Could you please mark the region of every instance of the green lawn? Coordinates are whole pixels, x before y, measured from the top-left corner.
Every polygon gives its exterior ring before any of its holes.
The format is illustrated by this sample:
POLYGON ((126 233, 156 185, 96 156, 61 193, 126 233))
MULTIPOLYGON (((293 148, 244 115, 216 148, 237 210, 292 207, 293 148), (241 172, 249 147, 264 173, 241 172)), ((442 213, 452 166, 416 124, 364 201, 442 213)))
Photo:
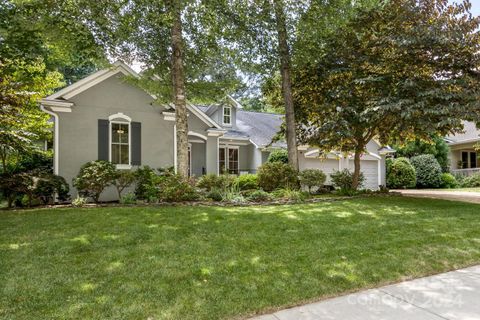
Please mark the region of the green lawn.
POLYGON ((212 319, 245 317, 252 314, 378 285, 480 263, 480 205, 438 200, 392 197, 372 197, 325 203, 283 206, 231 208, 197 207, 162 207, 74 209, 50 209, 0 213, 0 319, 212 319))

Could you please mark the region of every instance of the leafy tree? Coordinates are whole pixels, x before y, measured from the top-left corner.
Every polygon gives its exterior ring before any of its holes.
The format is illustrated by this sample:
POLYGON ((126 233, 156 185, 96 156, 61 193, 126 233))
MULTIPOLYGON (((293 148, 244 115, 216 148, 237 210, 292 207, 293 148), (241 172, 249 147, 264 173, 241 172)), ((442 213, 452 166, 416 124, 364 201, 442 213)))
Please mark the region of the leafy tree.
POLYGON ((438 136, 436 136, 429 140, 425 141, 420 139, 416 139, 412 141, 410 141, 403 145, 394 145, 394 149, 396 150, 396 156, 410 158, 418 155, 425 154, 430 154, 434 155, 441 167, 443 172, 449 172, 449 147, 443 138, 438 136))
POLYGON ((36 148, 35 141, 41 138, 49 135, 48 128, 48 116, 40 111, 37 105, 37 101, 42 97, 49 93, 60 84, 61 76, 58 72, 50 72, 45 69, 45 65, 40 62, 28 63, 21 60, 13 60, 0 58, 0 155, 3 175, 11 173, 12 165, 9 165, 9 159, 31 151, 36 148))
POLYGON ((187 94, 191 101, 210 101, 226 94, 230 89, 238 84, 237 77, 231 63, 228 49, 216 35, 221 27, 210 8, 217 0, 206 1, 180 0, 162 1, 158 0, 150 1, 139 0, 125 1, 119 0, 94 2, 83 0, 76 0, 88 7, 86 17, 99 42, 107 48, 111 56, 123 58, 128 61, 136 60, 144 66, 143 77, 136 83, 151 93, 156 95, 160 102, 173 102, 176 114, 177 148, 177 171, 184 177, 188 176, 188 143, 187 94))
POLYGON ((136 181, 137 177, 135 172, 128 170, 121 170, 117 169, 114 176, 112 180, 112 184, 114 185, 117 190, 120 201, 122 198, 122 194, 123 190, 131 185, 136 181))
POLYGON ((478 69, 479 63, 480 35, 478 31, 479 19, 471 16, 469 12, 469 3, 449 5, 446 0, 397 0, 383 3, 373 8, 356 8, 353 18, 336 31, 326 36, 317 62, 297 69, 293 80, 300 140, 305 143, 316 146, 326 151, 336 150, 354 153, 355 168, 352 183, 353 189, 359 186, 361 156, 370 140, 377 137, 383 144, 394 138, 405 139, 412 137, 427 139, 433 135, 443 135, 461 130, 461 119, 477 121, 480 116, 479 97, 480 90, 478 69))
POLYGON ((308 189, 309 193, 311 193, 313 187, 317 187, 319 188, 323 187, 324 184, 326 180, 326 176, 324 172, 318 169, 308 169, 301 171, 299 175, 300 183, 302 186, 306 186, 308 189))

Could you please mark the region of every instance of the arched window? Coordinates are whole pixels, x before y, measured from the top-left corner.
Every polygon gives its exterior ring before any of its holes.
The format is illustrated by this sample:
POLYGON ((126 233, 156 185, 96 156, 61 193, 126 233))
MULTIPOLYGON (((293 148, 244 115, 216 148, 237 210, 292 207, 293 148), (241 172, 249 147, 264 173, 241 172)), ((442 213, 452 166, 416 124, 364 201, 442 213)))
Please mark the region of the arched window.
POLYGON ((109 117, 109 138, 110 146, 109 159, 112 163, 117 165, 117 168, 131 168, 131 118, 127 116, 122 113, 117 113, 109 117))

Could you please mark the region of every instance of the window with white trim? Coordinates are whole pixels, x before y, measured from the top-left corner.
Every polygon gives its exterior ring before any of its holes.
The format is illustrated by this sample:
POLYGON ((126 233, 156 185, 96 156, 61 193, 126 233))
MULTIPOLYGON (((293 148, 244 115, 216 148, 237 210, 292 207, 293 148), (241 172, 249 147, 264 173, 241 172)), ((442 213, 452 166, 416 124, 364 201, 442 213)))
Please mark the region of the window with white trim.
POLYGON ((219 147, 219 170, 220 174, 228 173, 229 174, 239 174, 239 147, 219 147))
POLYGON ((231 125, 231 107, 229 106, 224 106, 223 109, 223 124, 226 125, 231 125))
POLYGON ((110 121, 110 139, 111 143, 110 152, 110 160, 113 164, 129 166, 130 164, 130 123, 126 122, 114 121, 110 121))

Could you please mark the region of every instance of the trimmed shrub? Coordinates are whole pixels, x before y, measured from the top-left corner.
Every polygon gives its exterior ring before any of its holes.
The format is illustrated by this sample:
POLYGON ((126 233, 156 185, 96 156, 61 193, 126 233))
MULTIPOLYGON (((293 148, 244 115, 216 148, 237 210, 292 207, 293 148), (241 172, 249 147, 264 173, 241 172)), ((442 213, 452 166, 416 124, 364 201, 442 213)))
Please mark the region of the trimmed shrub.
POLYGON ((473 188, 480 187, 480 173, 476 173, 463 179, 463 180, 461 183, 461 187, 469 188, 473 188))
POLYGON ((287 188, 298 189, 299 185, 298 176, 298 172, 291 166, 287 164, 279 162, 267 162, 258 168, 257 176, 259 185, 263 190, 269 192, 281 188, 287 188))
POLYGON ((326 180, 326 176, 324 172, 318 169, 308 169, 301 171, 299 174, 299 180, 301 185, 308 188, 309 193, 311 193, 313 187, 321 188, 323 187, 326 180))
POLYGON ((248 195, 247 199, 252 202, 260 202, 271 201, 273 197, 268 193, 262 190, 255 190, 248 195))
POLYGON ((230 187, 234 184, 236 180, 236 176, 232 175, 224 175, 208 174, 204 175, 198 180, 197 185, 198 188, 203 189, 208 192, 214 189, 224 190, 230 187))
POLYGON ((77 189, 80 195, 86 197, 91 197, 97 204, 99 201, 99 197, 106 187, 109 186, 116 173, 116 169, 115 165, 109 162, 101 160, 93 161, 87 163, 82 166, 79 173, 76 178, 74 178, 73 184, 77 189))
MULTIPOLYGON (((338 188, 343 192, 344 192, 352 190, 353 176, 353 172, 347 169, 343 169, 342 171, 336 171, 330 175, 331 180, 334 186, 338 188)), ((364 175, 361 171, 359 177, 359 182, 358 187, 360 188, 363 186, 365 179, 364 175)))
POLYGON ((274 162, 278 162, 286 164, 288 163, 288 151, 285 149, 274 149, 269 155, 267 162, 274 163, 274 162))
POLYGON ((456 178, 452 174, 448 173, 443 173, 441 176, 441 187, 444 188, 456 188, 460 185, 459 184, 456 178))
POLYGON ((44 174, 39 177, 35 187, 34 192, 35 197, 39 199, 43 204, 53 203, 55 194, 57 194, 58 200, 63 201, 68 200, 69 196, 69 191, 70 189, 68 184, 64 178, 60 176, 52 174, 44 174))
POLYGON ((407 158, 397 158, 390 162, 389 166, 389 170, 387 170, 387 186, 390 188, 402 188, 400 189, 409 188, 414 188, 416 185, 416 173, 415 169, 407 158))
POLYGON ((430 154, 425 154, 410 158, 411 163, 415 169, 416 173, 417 187, 420 188, 438 188, 441 184, 441 180, 442 170, 438 162, 434 156, 430 154))
POLYGON ((169 202, 194 201, 199 199, 199 195, 195 187, 195 183, 192 179, 185 178, 178 174, 172 173, 167 173, 164 175, 158 176, 156 185, 158 186, 158 199, 162 201, 169 202))
POLYGON ((258 189, 259 187, 258 182, 258 178, 256 174, 244 174, 246 175, 242 175, 238 176, 237 180, 238 186, 241 191, 245 190, 249 190, 258 189))
POLYGON ((140 168, 138 168, 135 172, 136 183, 134 192, 137 200, 148 200, 152 195, 152 189, 155 189, 154 194, 158 193, 155 186, 156 176, 155 170, 148 166, 144 166, 140 168))

